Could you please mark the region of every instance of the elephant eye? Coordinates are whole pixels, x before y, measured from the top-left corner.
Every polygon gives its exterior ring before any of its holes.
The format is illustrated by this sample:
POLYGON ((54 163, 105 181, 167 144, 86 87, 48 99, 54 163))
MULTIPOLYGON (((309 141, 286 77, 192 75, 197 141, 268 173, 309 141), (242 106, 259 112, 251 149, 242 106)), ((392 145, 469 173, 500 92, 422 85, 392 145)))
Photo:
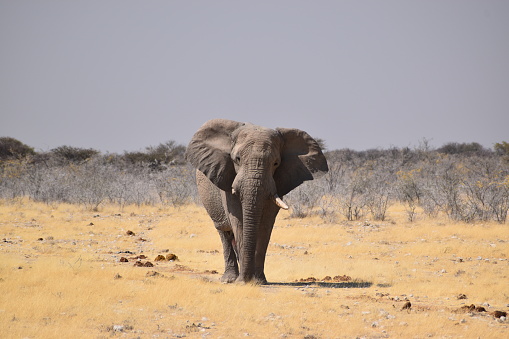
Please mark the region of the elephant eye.
POLYGON ((279 166, 279 162, 276 161, 274 164, 274 167, 278 167, 279 166))

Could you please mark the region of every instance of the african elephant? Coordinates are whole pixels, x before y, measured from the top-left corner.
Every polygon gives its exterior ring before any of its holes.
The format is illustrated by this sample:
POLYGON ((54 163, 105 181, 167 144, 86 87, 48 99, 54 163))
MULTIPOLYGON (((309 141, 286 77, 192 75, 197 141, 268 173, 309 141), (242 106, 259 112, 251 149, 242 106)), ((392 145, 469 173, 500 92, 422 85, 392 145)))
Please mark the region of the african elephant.
POLYGON ((283 128, 271 129, 251 124, 221 119, 215 119, 207 122, 195 133, 186 150, 186 158, 197 169, 196 178, 199 195, 219 234, 222 242, 225 265, 225 270, 221 282, 247 282, 254 279, 256 283, 267 284, 264 272, 265 256, 275 220, 280 208, 289 209, 281 198, 305 181, 317 178, 329 171, 327 162, 318 143, 303 130, 283 128))

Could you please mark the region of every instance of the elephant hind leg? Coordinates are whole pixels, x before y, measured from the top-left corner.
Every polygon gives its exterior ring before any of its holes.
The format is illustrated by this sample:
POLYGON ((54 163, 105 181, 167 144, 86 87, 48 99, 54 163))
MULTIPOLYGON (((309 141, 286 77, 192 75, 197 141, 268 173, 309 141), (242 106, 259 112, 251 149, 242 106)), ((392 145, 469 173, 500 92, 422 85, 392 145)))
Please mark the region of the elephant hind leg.
POLYGON ((223 252, 225 264, 225 272, 221 278, 221 282, 226 283, 231 283, 235 281, 239 275, 239 269, 237 259, 234 237, 232 231, 223 231, 218 229, 219 234, 222 242, 223 248, 223 252))

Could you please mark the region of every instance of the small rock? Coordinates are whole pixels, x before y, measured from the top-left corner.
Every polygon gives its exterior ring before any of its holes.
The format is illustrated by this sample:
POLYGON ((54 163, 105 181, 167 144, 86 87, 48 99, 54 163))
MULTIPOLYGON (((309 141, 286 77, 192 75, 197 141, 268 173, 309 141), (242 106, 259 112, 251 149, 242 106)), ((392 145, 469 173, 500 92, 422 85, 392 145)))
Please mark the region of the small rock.
POLYGON ((122 325, 113 325, 113 331, 116 332, 123 332, 124 330, 124 326, 122 325))
POLYGON ((507 312, 501 311, 495 311, 491 313, 492 316, 496 318, 507 317, 507 312))
POLYGON ((401 310, 410 310, 411 308, 411 302, 409 301, 407 301, 403 306, 401 310))
POLYGON ((135 236, 135 233, 133 231, 129 230, 126 232, 126 235, 131 236, 135 236))
POLYGON ((91 222, 87 225, 89 226, 93 226, 95 225, 91 222))
POLYGON ((461 294, 457 295, 457 297, 458 300, 464 299, 467 299, 467 296, 464 294, 461 294))
POLYGON ((115 280, 121 279, 123 277, 121 275, 117 273, 114 277, 115 280))
POLYGON ((481 306, 477 306, 475 309, 476 312, 487 312, 485 308, 481 306))
POLYGON ((165 256, 161 255, 157 255, 157 257, 153 260, 158 261, 164 261, 166 260, 165 256))
POLYGON ((178 260, 178 256, 176 254, 172 253, 171 253, 166 256, 166 260, 170 261, 174 261, 178 260))
POLYGON ((150 262, 148 261, 142 266, 147 267, 153 267, 154 265, 150 262))
POLYGON ((122 262, 129 262, 127 258, 123 257, 121 257, 119 261, 122 262))

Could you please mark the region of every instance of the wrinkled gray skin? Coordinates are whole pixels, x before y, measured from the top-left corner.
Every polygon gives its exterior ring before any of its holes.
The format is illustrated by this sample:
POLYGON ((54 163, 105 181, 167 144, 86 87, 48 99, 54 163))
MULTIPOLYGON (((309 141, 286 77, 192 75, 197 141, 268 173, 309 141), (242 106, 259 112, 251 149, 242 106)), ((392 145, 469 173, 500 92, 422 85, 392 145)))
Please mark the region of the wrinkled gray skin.
POLYGON ((274 130, 250 124, 220 119, 216 119, 207 122, 195 133, 186 151, 186 158, 197 168, 196 177, 199 194, 208 213, 213 221, 222 241, 225 264, 225 272, 220 281, 229 283, 254 281, 262 284, 267 282, 264 272, 265 257, 274 222, 280 208, 275 202, 275 195, 282 197, 305 181, 315 179, 328 171, 327 162, 317 142, 304 131, 294 129, 278 128, 274 130))

